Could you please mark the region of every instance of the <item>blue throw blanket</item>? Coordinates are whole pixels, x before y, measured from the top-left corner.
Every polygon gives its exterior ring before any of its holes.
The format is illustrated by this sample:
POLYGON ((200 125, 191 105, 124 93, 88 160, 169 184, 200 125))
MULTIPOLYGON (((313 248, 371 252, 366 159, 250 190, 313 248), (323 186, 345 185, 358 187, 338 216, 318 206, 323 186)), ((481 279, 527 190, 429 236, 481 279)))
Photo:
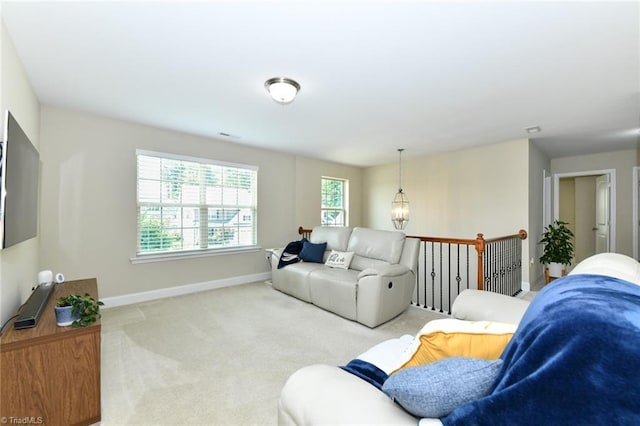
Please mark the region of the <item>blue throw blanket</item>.
POLYGON ((388 378, 388 375, 382 370, 376 366, 368 362, 358 359, 352 359, 347 365, 338 367, 362 379, 376 387, 376 388, 381 390, 384 383, 388 378))
POLYGON ((487 397, 462 405, 441 420, 446 425, 640 425, 640 286, 610 277, 591 275, 573 275, 556 280, 541 291, 531 304, 512 339, 501 356, 504 362, 491 392, 487 397))
POLYGON ((301 240, 297 241, 293 241, 287 244, 280 257, 277 269, 280 269, 290 264, 296 263, 300 261, 299 255, 302 250, 304 244, 305 238, 301 240))

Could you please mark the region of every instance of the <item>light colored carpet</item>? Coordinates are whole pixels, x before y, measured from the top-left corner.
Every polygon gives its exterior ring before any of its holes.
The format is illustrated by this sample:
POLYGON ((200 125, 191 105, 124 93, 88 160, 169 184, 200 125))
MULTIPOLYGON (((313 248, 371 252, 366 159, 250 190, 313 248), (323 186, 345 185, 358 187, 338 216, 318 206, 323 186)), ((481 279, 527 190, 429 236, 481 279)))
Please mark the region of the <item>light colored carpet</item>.
POLYGON ((429 320, 444 317, 439 313, 412 307, 395 319, 372 330, 274 290, 267 283, 253 283, 162 300, 102 310, 102 425, 275 425, 277 418, 277 400, 283 384, 292 373, 303 366, 318 363, 342 365, 379 342, 405 334, 415 334, 429 320))
POLYGON ((517 295, 518 298, 529 301, 533 300, 535 297, 539 292, 540 291, 527 291, 529 292, 524 292, 517 295))

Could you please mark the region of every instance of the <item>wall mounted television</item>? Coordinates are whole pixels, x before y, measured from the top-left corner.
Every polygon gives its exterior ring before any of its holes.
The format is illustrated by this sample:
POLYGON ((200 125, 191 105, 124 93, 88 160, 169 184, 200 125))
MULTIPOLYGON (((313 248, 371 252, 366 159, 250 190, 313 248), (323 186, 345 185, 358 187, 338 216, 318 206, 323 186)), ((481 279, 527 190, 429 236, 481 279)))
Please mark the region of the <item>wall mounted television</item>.
POLYGON ((0 165, 0 228, 2 248, 7 248, 37 236, 38 220, 39 153, 29 139, 11 113, 7 110, 5 116, 4 139, 0 151, 1 160, 0 165))

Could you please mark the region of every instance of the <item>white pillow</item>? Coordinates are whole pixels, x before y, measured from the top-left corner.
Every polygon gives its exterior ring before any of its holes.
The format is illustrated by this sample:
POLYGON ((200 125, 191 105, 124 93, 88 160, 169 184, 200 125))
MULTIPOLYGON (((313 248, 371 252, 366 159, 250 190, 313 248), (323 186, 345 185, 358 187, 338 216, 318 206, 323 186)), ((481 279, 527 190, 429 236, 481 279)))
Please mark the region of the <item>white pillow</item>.
POLYGON ((354 255, 354 252, 344 252, 332 250, 326 260, 325 265, 334 268, 348 269, 354 255))
POLYGON ((405 354, 409 347, 413 344, 414 336, 408 335, 409 334, 396 338, 387 340, 380 343, 371 348, 356 358, 374 365, 388 375, 398 368, 398 359, 405 354))

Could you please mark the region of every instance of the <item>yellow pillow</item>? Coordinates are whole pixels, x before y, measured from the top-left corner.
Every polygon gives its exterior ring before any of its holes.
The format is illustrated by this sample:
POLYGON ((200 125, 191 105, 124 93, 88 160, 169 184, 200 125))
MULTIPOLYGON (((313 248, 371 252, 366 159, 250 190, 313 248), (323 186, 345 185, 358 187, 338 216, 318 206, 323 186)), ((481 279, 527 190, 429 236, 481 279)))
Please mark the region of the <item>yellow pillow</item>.
POLYGON ((488 321, 469 321, 454 319, 432 320, 424 326, 414 339, 413 343, 402 355, 394 372, 403 368, 427 364, 442 359, 450 357, 465 357, 486 359, 491 360, 499 358, 516 329, 517 325, 488 321))

